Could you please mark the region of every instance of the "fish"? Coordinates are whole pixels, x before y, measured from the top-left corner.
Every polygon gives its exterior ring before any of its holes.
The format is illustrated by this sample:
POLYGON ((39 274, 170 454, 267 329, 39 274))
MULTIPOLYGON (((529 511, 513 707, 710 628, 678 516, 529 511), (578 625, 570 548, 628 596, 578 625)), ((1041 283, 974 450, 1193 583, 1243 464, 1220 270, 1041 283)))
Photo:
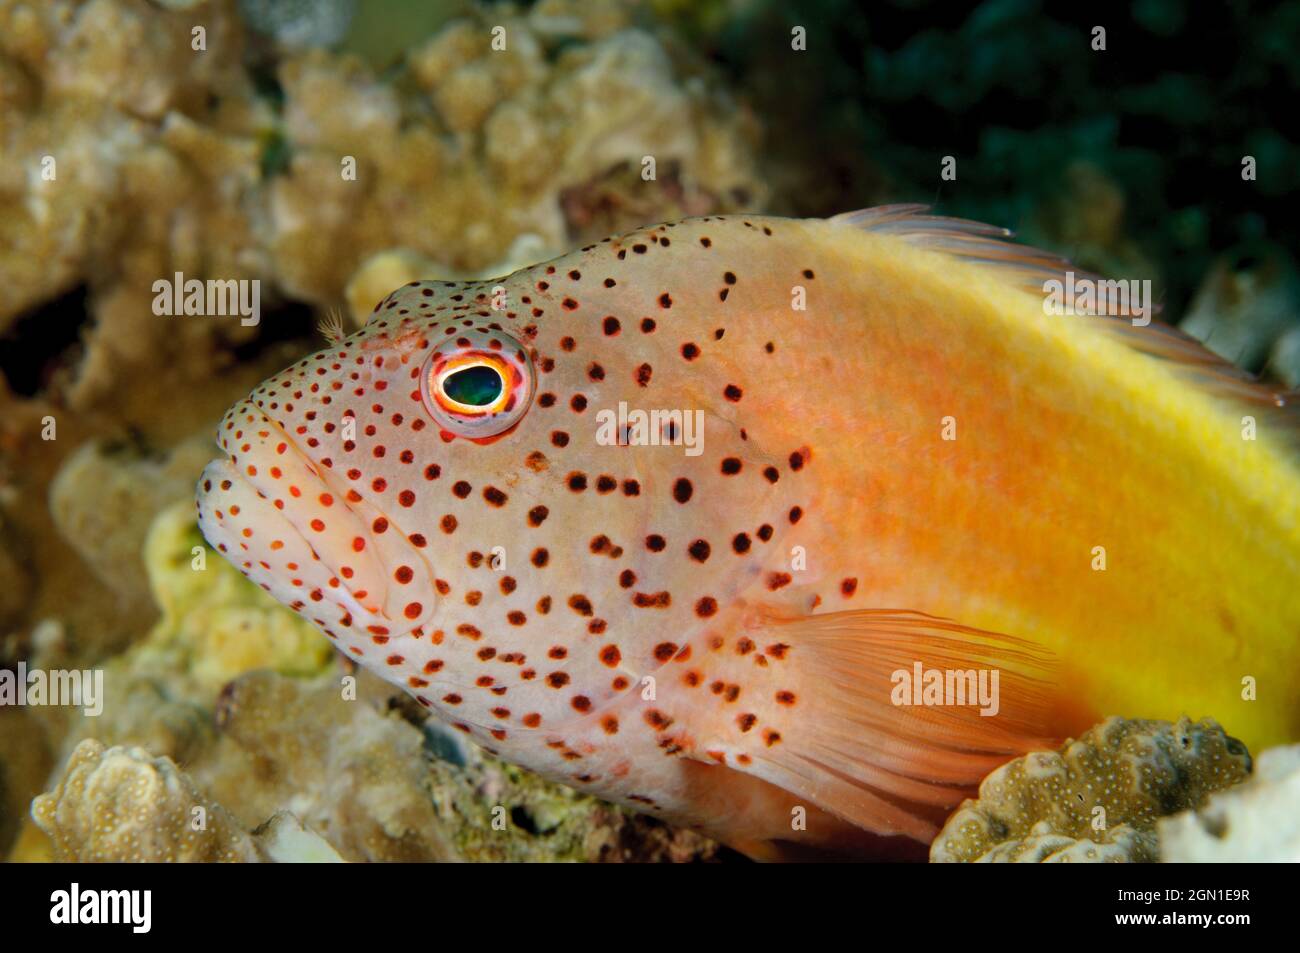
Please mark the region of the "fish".
POLYGON ((1028 751, 1048 749, 1110 715, 1168 719, 1209 713, 1251 746, 1300 738, 1300 502, 1295 398, 1248 377, 1165 324, 1141 318, 1102 287, 1088 300, 1103 313, 1049 314, 1047 288, 1086 286, 1064 258, 1013 243, 1009 231, 897 204, 821 219, 717 215, 647 226, 491 281, 414 281, 388 294, 360 329, 268 379, 227 411, 196 497, 204 537, 251 580, 313 623, 348 657, 411 695, 428 713, 497 756, 579 790, 706 834, 757 860, 922 856, 945 817, 995 767, 1028 751))

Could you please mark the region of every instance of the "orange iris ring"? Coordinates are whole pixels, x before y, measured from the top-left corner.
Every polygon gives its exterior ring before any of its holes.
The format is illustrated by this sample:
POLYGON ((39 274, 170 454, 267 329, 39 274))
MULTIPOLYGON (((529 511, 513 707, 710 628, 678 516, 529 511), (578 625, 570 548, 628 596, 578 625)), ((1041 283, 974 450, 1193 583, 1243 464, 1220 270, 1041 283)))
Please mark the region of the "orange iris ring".
POLYGON ((511 391, 509 383, 512 378, 511 369, 507 363, 494 354, 478 352, 468 352, 450 358, 438 368, 431 368, 428 377, 428 391, 440 408, 450 414, 468 418, 484 417, 501 412, 509 402, 511 391), (459 402, 446 394, 443 384, 451 376, 461 371, 480 366, 488 367, 496 373, 501 383, 501 390, 496 400, 487 405, 472 405, 459 402))

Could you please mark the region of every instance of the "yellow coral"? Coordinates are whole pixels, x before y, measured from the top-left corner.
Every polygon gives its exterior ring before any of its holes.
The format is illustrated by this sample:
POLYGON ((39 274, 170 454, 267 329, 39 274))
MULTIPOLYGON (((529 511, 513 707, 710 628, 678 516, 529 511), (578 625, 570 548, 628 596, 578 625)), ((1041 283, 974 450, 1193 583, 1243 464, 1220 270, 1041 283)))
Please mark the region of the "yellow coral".
POLYGON ((163 510, 155 520, 145 541, 144 556, 153 595, 163 615, 141 650, 158 649, 177 651, 188 657, 188 672, 212 695, 233 678, 252 669, 268 668, 288 674, 312 675, 328 669, 334 651, 316 629, 251 584, 208 547, 195 526, 192 503, 180 503, 163 510))

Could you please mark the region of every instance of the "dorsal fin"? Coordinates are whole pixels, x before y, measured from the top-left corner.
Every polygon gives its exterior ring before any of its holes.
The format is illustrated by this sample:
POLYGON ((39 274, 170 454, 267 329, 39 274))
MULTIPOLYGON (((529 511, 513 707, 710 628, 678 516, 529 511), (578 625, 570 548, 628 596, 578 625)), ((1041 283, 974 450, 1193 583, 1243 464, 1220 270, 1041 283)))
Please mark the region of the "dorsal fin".
MULTIPOLYGON (((989 270, 1010 285, 1042 298, 1046 281, 1066 281, 1067 272, 1073 274, 1074 284, 1104 281, 1096 275, 1075 269, 1071 262, 1060 255, 1010 241, 1014 234, 1008 229, 968 220, 928 214, 928 206, 917 204, 895 204, 849 212, 832 217, 829 222, 894 236, 915 246, 929 249, 989 270)), ((1300 390, 1288 391, 1270 385, 1208 350, 1200 342, 1168 324, 1156 320, 1144 325, 1134 323, 1117 301, 1103 295, 1106 286, 1093 284, 1102 300, 1098 302, 1100 326, 1133 349, 1176 366, 1181 376, 1210 395, 1240 404, 1244 412, 1259 416, 1295 453, 1300 450, 1300 390)))

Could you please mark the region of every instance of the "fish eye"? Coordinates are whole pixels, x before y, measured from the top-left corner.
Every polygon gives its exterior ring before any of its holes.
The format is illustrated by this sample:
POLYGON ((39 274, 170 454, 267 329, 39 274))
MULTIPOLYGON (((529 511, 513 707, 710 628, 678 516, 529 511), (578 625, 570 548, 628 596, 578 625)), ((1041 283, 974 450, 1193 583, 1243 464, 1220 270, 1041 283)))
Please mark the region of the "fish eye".
POLYGON ((443 429, 455 435, 471 439, 495 436, 513 427, 527 411, 535 388, 535 371, 523 345, 507 333, 491 329, 467 329, 444 341, 426 359, 421 378, 421 394, 427 411, 443 429))
POLYGON ((504 390, 504 384, 500 372, 493 366, 486 364, 477 364, 471 366, 453 370, 445 375, 440 382, 441 391, 449 400, 462 406, 479 407, 488 406, 494 403, 504 390))

